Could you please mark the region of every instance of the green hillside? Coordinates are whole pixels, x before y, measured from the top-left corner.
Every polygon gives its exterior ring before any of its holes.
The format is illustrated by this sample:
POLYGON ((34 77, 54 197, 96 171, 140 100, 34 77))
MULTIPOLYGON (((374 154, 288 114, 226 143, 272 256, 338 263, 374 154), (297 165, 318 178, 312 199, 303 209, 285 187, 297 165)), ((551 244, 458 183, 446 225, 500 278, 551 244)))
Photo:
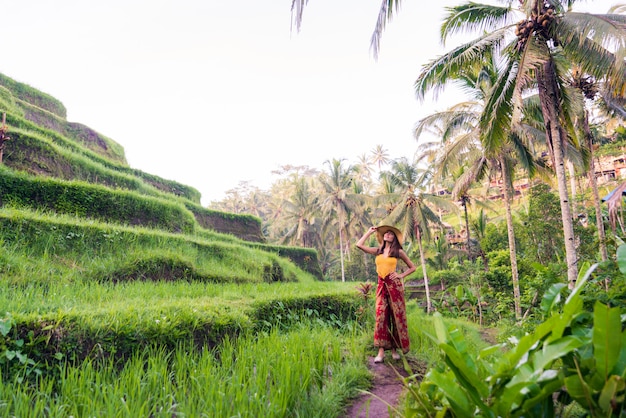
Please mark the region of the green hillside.
POLYGON ((286 319, 276 312, 304 312, 320 320, 352 318, 359 302, 351 285, 324 283, 315 250, 267 244, 261 230, 261 219, 211 210, 200 206, 200 193, 194 188, 128 167, 122 145, 86 126, 66 120, 66 109, 58 100, 27 85, 0 74, 0 114, 5 114, 8 130, 0 172, 0 332, 0 352, 20 354, 0 359, 0 371, 5 379, 26 372, 50 372, 58 361, 82 361, 101 356, 125 360, 149 346, 178 347, 183 340, 199 347, 216 347, 222 340, 257 332, 286 319))

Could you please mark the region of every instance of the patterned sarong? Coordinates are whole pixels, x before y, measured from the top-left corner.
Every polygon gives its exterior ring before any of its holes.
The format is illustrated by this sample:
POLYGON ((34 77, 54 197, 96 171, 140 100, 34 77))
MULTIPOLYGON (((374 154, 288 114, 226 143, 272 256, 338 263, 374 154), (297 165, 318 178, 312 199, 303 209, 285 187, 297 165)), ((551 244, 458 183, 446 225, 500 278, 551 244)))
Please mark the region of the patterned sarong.
POLYGON ((406 309, 403 285, 400 279, 391 280, 388 276, 382 279, 379 275, 376 297, 376 321, 374 333, 374 345, 385 349, 400 348, 403 353, 408 353, 410 344, 408 333, 406 314, 406 309))

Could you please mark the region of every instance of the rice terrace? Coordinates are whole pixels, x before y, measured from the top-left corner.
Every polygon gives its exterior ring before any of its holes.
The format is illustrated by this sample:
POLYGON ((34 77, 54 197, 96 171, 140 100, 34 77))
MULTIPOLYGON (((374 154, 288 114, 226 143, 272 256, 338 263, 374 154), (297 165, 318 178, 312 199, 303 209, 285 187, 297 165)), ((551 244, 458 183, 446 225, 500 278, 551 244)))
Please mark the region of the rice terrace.
MULTIPOLYGON (((604 14, 577 13, 564 2, 523 0, 498 6, 464 3, 449 9, 440 34, 442 38, 473 30, 477 37, 432 60, 418 72, 414 88, 418 99, 453 82, 472 98, 417 122, 415 136, 438 132, 437 141, 421 144, 415 157, 387 158, 382 145, 356 165, 330 157, 324 170, 288 166, 270 190, 238 190, 205 208, 195 188, 129 167, 122 144, 80 123, 67 121, 67 108, 55 97, 0 73, 0 417, 556 417, 626 417, 626 250, 622 201, 626 191, 626 64, 626 7, 618 5, 604 14), (377 358, 373 340, 377 291, 374 236, 368 243, 369 255, 358 251, 363 232, 376 225, 397 225, 403 249, 417 269, 398 286, 405 299, 410 349, 400 355, 377 358)), ((396 1, 384 2, 371 45, 377 54, 382 30, 398 9, 396 1)), ((295 27, 300 27, 307 0, 293 0, 295 27)))

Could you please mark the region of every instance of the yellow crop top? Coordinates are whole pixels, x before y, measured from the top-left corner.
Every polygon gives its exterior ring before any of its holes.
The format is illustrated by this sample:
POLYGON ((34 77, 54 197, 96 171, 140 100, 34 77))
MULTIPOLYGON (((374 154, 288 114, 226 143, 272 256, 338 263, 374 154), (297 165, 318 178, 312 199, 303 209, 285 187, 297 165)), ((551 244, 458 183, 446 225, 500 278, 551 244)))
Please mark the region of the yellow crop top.
POLYGON ((376 267, 377 274, 381 277, 385 277, 396 270, 397 262, 397 258, 393 257, 386 257, 382 254, 378 254, 375 259, 376 267))

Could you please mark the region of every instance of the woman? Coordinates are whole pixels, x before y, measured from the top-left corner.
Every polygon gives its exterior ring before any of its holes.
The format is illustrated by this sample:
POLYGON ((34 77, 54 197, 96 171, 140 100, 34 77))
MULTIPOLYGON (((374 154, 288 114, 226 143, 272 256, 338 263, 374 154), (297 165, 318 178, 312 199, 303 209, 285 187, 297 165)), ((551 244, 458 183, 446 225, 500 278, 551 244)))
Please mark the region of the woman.
POLYGON ((376 296, 376 316, 374 336, 374 344, 379 350, 373 362, 378 363, 383 362, 385 349, 390 349, 394 360, 400 359, 400 354, 395 351, 399 348, 404 353, 409 352, 409 341, 406 314, 406 308, 404 294, 404 278, 414 272, 416 268, 401 247, 402 233, 395 227, 385 225, 377 227, 371 227, 359 240, 355 245, 360 249, 369 254, 376 255, 375 259, 378 276, 378 284, 376 296), (366 241, 374 232, 381 247, 370 247, 365 245, 366 241), (400 273, 396 272, 398 258, 402 260, 408 268, 400 273))

